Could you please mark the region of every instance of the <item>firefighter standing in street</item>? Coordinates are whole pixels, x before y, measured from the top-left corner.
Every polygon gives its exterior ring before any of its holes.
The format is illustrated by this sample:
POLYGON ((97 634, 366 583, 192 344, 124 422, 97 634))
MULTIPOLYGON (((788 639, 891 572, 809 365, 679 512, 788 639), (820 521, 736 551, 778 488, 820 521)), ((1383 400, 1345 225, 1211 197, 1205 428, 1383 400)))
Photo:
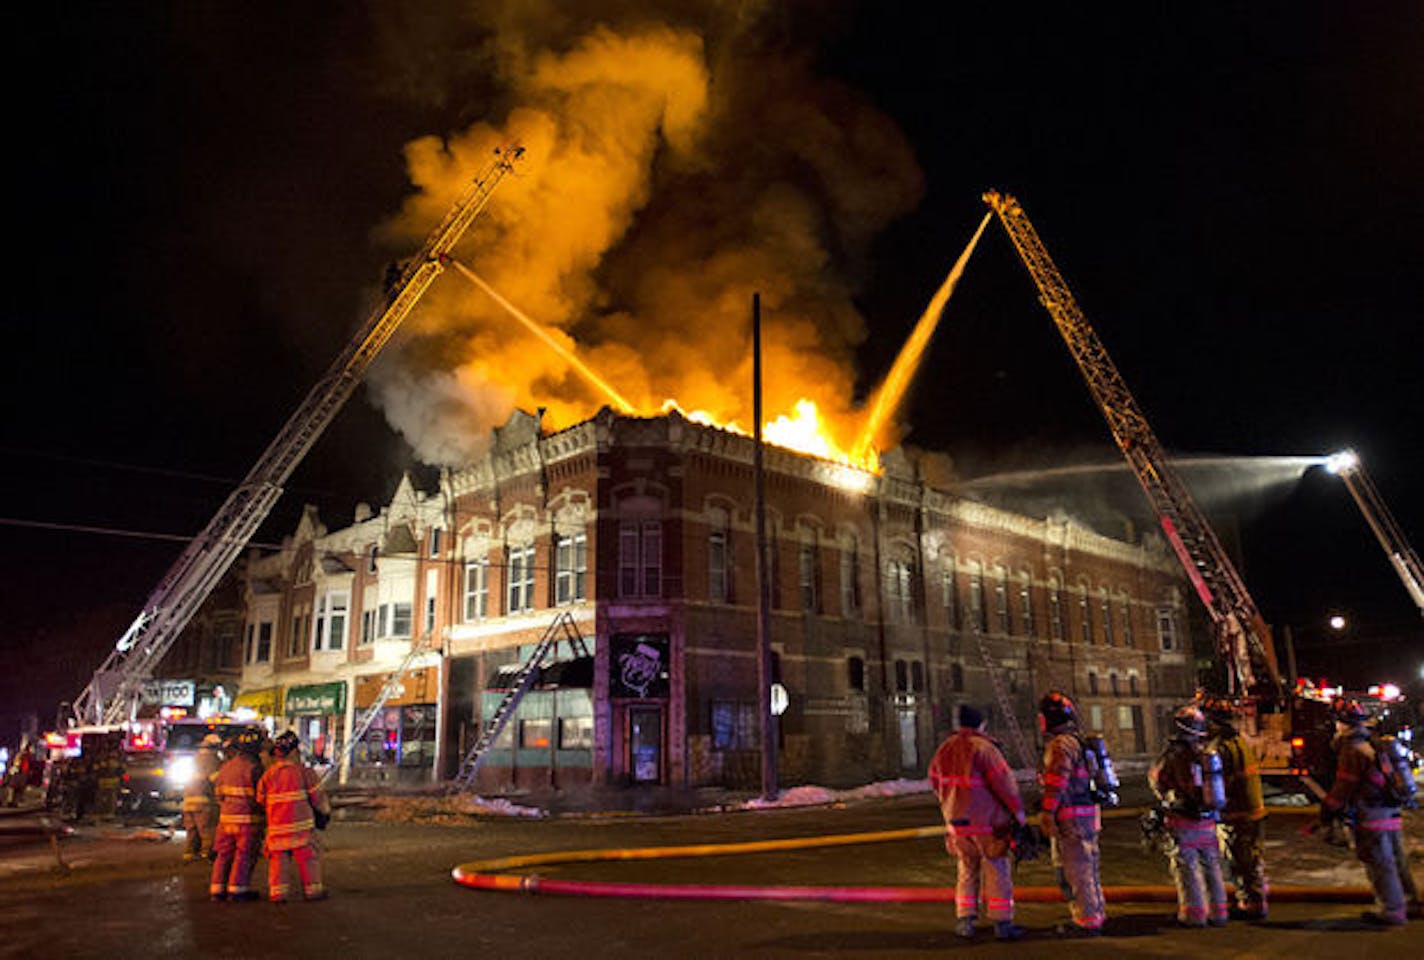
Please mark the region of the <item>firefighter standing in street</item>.
POLYGON ((1071 902, 1073 925, 1071 932, 1080 936, 1098 936, 1105 921, 1105 905, 1100 879, 1100 855, 1098 839, 1101 828, 1100 808, 1094 799, 1084 744, 1078 736, 1078 712, 1071 699, 1059 692, 1051 691, 1042 698, 1039 706, 1040 724, 1047 740, 1040 774, 1043 794, 1040 827, 1051 839, 1052 861, 1060 876, 1060 883, 1071 902))
POLYGON ((1401 836, 1401 808, 1397 799, 1391 796, 1367 730, 1365 710, 1356 700, 1339 700, 1334 707, 1337 734, 1333 742, 1337 757, 1336 781, 1321 804, 1320 815, 1323 825, 1353 816, 1356 854, 1364 865, 1374 893, 1377 909, 1362 916, 1367 922, 1389 926, 1405 924, 1409 913, 1419 914, 1420 903, 1401 836))
POLYGON ((1256 755, 1247 741, 1236 728, 1236 708, 1231 702, 1220 698, 1207 698, 1203 704, 1210 737, 1207 747, 1221 757, 1226 791, 1226 806, 1222 812, 1220 830, 1229 853, 1234 880, 1236 905, 1231 914, 1236 919, 1265 920, 1268 908, 1268 886, 1264 862, 1264 821, 1267 814, 1256 755))
POLYGON ((249 730, 238 734, 231 742, 231 751, 219 769, 214 782, 219 811, 217 834, 213 849, 215 858, 210 881, 210 895, 213 900, 253 900, 258 895, 250 889, 251 872, 262 845, 264 815, 256 797, 257 784, 262 774, 260 755, 263 738, 261 733, 249 730))
POLYGON ((257 788, 257 800, 265 808, 267 820, 266 852, 269 858, 269 900, 280 903, 294 898, 286 883, 286 864, 289 859, 294 861, 306 900, 314 900, 326 898, 315 831, 318 817, 325 819, 330 813, 330 805, 315 773, 301 762, 298 736, 288 730, 278 736, 272 746, 273 763, 262 776, 257 788))
POLYGON ((1162 754, 1148 773, 1150 786, 1163 805, 1168 836, 1167 851, 1178 897, 1177 922, 1188 927, 1221 926, 1228 921, 1228 907, 1216 831, 1220 808, 1226 801, 1219 761, 1202 749, 1207 732, 1206 718, 1195 704, 1182 707, 1173 715, 1174 732, 1162 754))
POLYGON ((937 796, 946 825, 948 850, 957 858, 956 935, 965 938, 973 938, 982 883, 985 912, 994 925, 997 940, 1016 940, 1024 931, 1013 922, 1014 910, 1011 851, 1011 829, 1016 822, 1021 827, 1026 821, 1023 804, 1012 773, 998 747, 984 733, 985 719, 976 708, 963 704, 958 713, 959 729, 940 745, 930 765, 929 780, 937 796))
POLYGON ((218 753, 220 738, 215 734, 208 734, 203 739, 196 753, 192 775, 184 787, 182 806, 183 825, 187 835, 186 851, 183 858, 185 862, 211 859, 218 821, 218 805, 216 800, 214 779, 220 767, 218 753))

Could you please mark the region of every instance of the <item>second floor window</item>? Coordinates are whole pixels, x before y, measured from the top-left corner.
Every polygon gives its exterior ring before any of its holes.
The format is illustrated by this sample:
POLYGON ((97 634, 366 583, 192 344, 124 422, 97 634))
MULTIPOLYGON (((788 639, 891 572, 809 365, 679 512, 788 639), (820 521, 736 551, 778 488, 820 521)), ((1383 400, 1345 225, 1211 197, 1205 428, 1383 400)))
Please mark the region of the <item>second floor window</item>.
POLYGON ((708 539, 708 596, 710 601, 720 603, 728 602, 730 598, 728 567, 728 535, 726 529, 718 528, 710 531, 708 539))
POLYGON ((798 563, 801 609, 808 612, 819 612, 818 582, 819 578, 819 560, 814 533, 807 532, 807 539, 800 544, 798 563))
POLYGON ((349 604, 349 593, 345 591, 332 591, 323 595, 317 607, 313 648, 318 651, 336 651, 344 648, 349 604))
POLYGON ((893 622, 910 623, 913 618, 913 602, 912 593, 913 569, 910 563, 904 560, 892 560, 887 563, 885 589, 887 618, 893 622))
POLYGON ((645 597, 654 598, 662 595, 662 549, 661 522, 655 521, 626 522, 619 527, 619 596, 629 598, 645 597))
POLYGON ((1033 637, 1035 628, 1031 592, 1031 581, 1028 574, 1024 574, 1020 581, 1019 590, 1020 613, 1022 628, 1022 635, 1029 637, 1033 637))
POLYGON ((1008 591, 1007 574, 1003 568, 997 568, 995 572, 995 605, 996 625, 999 633, 1007 635, 1011 633, 1008 591))
POLYGON ((844 546, 840 558, 841 603, 843 616, 852 617, 858 614, 861 605, 859 576, 858 547, 853 541, 844 546))
POLYGON ((555 584, 557 604, 566 604, 586 599, 587 549, 587 537, 583 532, 570 536, 559 536, 556 541, 555 562, 556 567, 555 584))
POLYGON ((942 605, 945 612, 947 626, 952 629, 960 627, 959 618, 959 606, 957 600, 956 580, 954 567, 952 563, 946 563, 941 573, 941 583, 942 605))
POLYGON ((489 614, 489 562, 486 558, 465 564, 463 591, 463 619, 468 622, 486 619, 489 614))
POLYGON ((1050 582, 1048 598, 1049 628, 1051 639, 1060 642, 1064 641, 1065 637, 1061 591, 1059 583, 1055 580, 1050 582))
POLYGON ((532 610, 534 597, 534 570, 535 550, 532 545, 508 548, 506 571, 507 582, 506 599, 506 614, 513 614, 532 610))
POLYGON ((1105 589, 1101 596, 1100 611, 1102 622, 1105 643, 1110 646, 1114 644, 1114 635, 1112 619, 1112 615, 1108 593, 1105 589))

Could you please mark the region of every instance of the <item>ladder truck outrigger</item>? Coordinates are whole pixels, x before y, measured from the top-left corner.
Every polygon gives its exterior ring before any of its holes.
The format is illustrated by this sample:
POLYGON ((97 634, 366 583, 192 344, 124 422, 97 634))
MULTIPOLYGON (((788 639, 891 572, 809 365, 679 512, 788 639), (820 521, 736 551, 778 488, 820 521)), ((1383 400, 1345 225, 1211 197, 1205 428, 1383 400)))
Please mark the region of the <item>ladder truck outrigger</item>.
POLYGON ((1020 204, 1012 196, 989 190, 983 198, 1000 220, 1036 285, 1040 297, 1079 368, 1119 448, 1146 495, 1163 532, 1211 620, 1216 655, 1226 669, 1225 690, 1218 691, 1242 702, 1246 717, 1245 732, 1252 738, 1260 758, 1262 775, 1298 784, 1320 796, 1318 778, 1325 770, 1329 725, 1328 703, 1297 696, 1282 684, 1270 630, 1222 545, 1178 475, 1098 335, 1087 320, 1020 204))
POLYGON ((449 260, 453 248, 486 205, 494 189, 523 155, 523 146, 509 145, 497 149, 491 163, 472 181, 388 289, 385 303, 375 309, 208 524, 187 546, 149 596, 143 608, 73 704, 74 721, 80 724, 118 724, 132 719, 144 685, 181 632, 269 514, 291 474, 355 390, 368 368, 449 260))

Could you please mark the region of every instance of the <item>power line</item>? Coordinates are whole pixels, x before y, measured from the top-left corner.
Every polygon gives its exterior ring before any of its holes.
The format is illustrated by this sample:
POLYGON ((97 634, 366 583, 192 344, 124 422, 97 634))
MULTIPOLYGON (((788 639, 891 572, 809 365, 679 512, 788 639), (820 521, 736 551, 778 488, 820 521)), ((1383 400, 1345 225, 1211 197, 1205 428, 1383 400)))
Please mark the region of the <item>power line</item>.
MULTIPOLYGON (((0 525, 70 532, 84 533, 186 543, 194 540, 193 536, 124 529, 20 519, 21 518, 0 517, 0 525)), ((252 546, 268 549, 280 549, 279 545, 252 542, 252 546)))

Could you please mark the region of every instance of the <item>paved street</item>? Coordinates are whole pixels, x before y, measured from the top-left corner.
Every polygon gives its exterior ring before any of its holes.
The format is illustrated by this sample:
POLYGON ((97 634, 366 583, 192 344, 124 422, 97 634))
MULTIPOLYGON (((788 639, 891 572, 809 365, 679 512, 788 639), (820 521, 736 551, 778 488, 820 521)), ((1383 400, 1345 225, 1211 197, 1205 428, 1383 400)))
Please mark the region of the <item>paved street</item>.
MULTIPOLYGON (((1277 904, 1268 923, 1194 932, 1174 928, 1170 903, 1113 905, 1108 938, 1100 943, 1059 941, 1052 929, 1067 916, 1063 904, 1021 904, 1018 918, 1031 932, 1021 945, 960 941, 951 934, 952 908, 946 904, 847 904, 800 902, 586 899, 470 891, 450 881, 451 867, 470 860, 544 851, 720 843, 921 827, 937 823, 937 810, 926 795, 916 795, 824 808, 655 817, 473 818, 445 814, 417 822, 386 822, 368 808, 347 808, 326 834, 325 875, 333 897, 321 903, 209 903, 205 866, 181 864, 181 838, 144 824, 82 827, 60 847, 68 869, 61 872, 47 841, 14 834, 35 817, 0 818, 0 957, 472 957, 801 957, 921 957, 952 949, 958 955, 1074 956, 1182 957, 1207 946, 1213 955, 1314 957, 1378 949, 1409 957, 1424 947, 1424 922, 1380 933, 1358 922, 1358 904, 1277 904)), ((941 886, 952 882, 952 864, 935 838, 740 856, 541 867, 541 876, 670 883, 941 886)), ((1275 883, 1354 885, 1365 880, 1351 853, 1298 835, 1308 818, 1285 810, 1271 817, 1270 848, 1275 883)), ((1105 832, 1104 879, 1107 884, 1168 883, 1162 857, 1141 850, 1135 817, 1110 820, 1105 832)), ((1027 886, 1052 883, 1046 863, 1023 864, 1018 879, 1027 886)), ((1417 875, 1423 817, 1410 816, 1417 875)))

